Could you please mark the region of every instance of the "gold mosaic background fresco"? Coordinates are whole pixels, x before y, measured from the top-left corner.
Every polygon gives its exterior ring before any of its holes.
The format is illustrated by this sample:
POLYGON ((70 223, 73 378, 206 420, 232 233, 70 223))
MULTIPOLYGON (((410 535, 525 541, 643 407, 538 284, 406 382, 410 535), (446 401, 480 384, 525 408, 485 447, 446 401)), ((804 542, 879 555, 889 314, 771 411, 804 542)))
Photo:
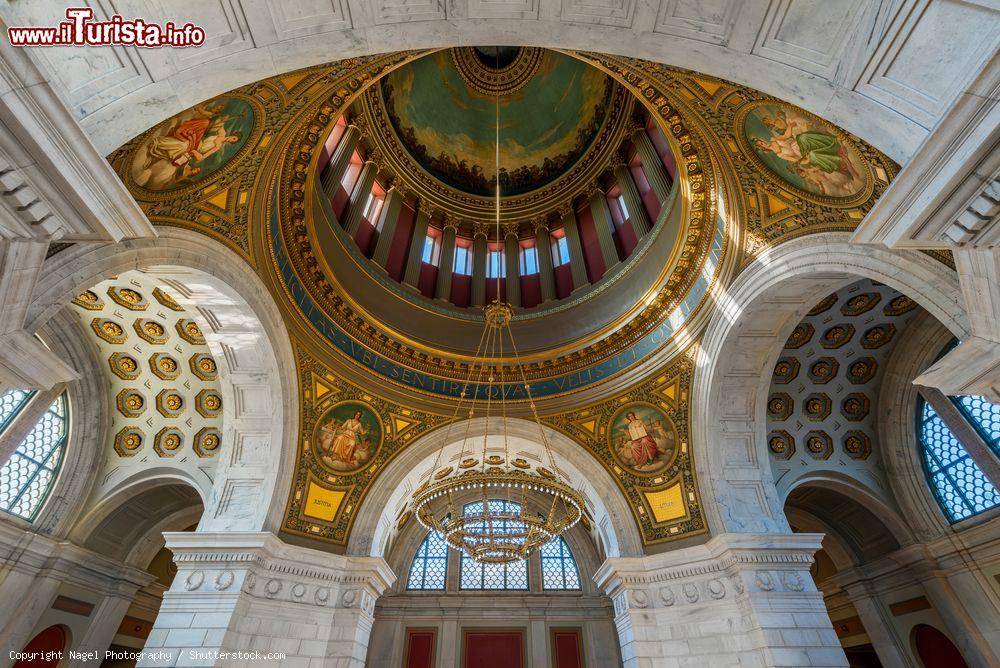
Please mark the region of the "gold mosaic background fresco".
MULTIPOLYGON (((283 308, 297 356, 301 403, 297 470, 283 529, 340 545, 346 544, 358 506, 380 470, 391 457, 422 434, 443 424, 447 418, 437 413, 395 403, 345 380, 339 370, 354 364, 317 338, 292 303, 269 255, 269 226, 275 187, 280 177, 289 190, 281 195, 289 217, 304 211, 306 175, 335 119, 381 74, 422 53, 409 52, 352 59, 294 72, 244 86, 228 95, 247 100, 254 110, 245 147, 207 179, 183 183, 174 189, 153 193, 133 188, 137 199, 154 224, 191 228, 223 242, 254 267, 283 308), (349 399, 365 403, 383 422, 383 445, 363 469, 349 475, 328 470, 316 459, 310 439, 318 418, 329 405, 349 399), (310 482, 327 492, 321 501, 334 510, 326 520, 305 514, 310 482)), ((715 275, 726 283, 761 250, 807 233, 853 230, 888 184, 898 168, 878 150, 838 130, 839 135, 864 159, 871 183, 861 198, 833 201, 787 186, 763 168, 739 133, 741 113, 763 101, 783 104, 756 91, 654 63, 590 53, 573 54, 610 73, 647 105, 675 145, 691 218, 722 216, 727 220, 727 271, 715 275)), ((706 532, 689 443, 689 393, 694 370, 689 351, 678 351, 671 361, 633 383, 629 389, 570 414, 546 415, 544 421, 573 438, 610 471, 629 501, 647 544, 706 532), (633 402, 661 409, 675 426, 678 452, 669 465, 652 476, 638 476, 617 463, 606 435, 611 420, 623 406, 633 402)), ((197 377, 198 358, 205 353, 180 316, 148 290, 139 290, 149 306, 133 312, 104 295, 96 295, 110 306, 80 305, 81 315, 108 346, 109 363, 121 373, 122 389, 136 388, 133 367, 147 365, 156 346, 184 345, 175 370, 155 365, 163 374, 179 374, 170 386, 211 389, 211 380, 197 377), (163 332, 145 326, 143 319, 164 323, 163 332), (142 353, 128 351, 131 345, 141 345, 142 353)), ((120 446, 125 451, 139 440, 158 455, 195 448, 198 435, 222 421, 204 396, 178 409, 145 388, 140 393, 147 407, 142 416, 152 416, 154 402, 166 410, 150 424, 122 416, 120 446), (185 415, 201 422, 172 428, 159 420, 185 421, 185 415), (178 418, 165 415, 181 409, 178 418)), ((822 355, 834 358, 829 368, 813 368, 815 360, 789 356, 786 386, 806 372, 856 385, 870 372, 853 360, 840 360, 834 355, 846 333, 832 333, 822 355)), ((688 277, 678 276, 672 288, 680 291, 652 302, 642 317, 653 323, 665 317, 705 259, 698 247, 709 235, 700 237, 682 262, 688 277)), ((128 171, 149 132, 124 145, 109 158, 128 184, 128 171)), ((818 387, 813 393, 829 395, 829 414, 838 414, 845 398, 818 387)), ((815 442, 820 451, 842 447, 847 431, 826 443, 815 442)), ((379 323, 368 323, 356 333, 369 343, 379 323)), ((549 372, 582 360, 578 357, 548 362, 549 372)), ((383 341, 383 346, 408 359, 399 341, 383 341)), ((786 401, 797 406, 807 398, 789 389, 786 401)), ((856 324, 852 337, 876 335, 856 324)), ((814 343, 829 330, 814 323, 814 343)), ((800 443, 802 429, 782 427, 800 443)), ((185 397, 202 396, 197 389, 184 392, 185 397)), ((827 409, 820 397, 817 416, 827 409)), ((365 372, 351 366, 352 377, 365 372)), ((594 360, 607 351, 594 350, 594 360)), ((385 380, 372 378, 372 388, 385 380)))

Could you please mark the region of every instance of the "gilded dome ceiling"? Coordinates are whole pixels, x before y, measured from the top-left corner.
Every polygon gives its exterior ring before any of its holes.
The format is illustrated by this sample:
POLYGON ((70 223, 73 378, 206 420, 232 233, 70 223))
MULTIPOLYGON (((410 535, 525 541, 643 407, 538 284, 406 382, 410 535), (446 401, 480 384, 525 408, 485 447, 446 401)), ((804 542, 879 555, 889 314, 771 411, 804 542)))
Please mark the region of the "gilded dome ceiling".
POLYGON ((534 48, 508 48, 492 54, 487 49, 460 48, 434 53, 397 69, 381 79, 379 91, 394 133, 409 154, 425 170, 448 185, 472 195, 491 196, 495 187, 495 131, 497 99, 500 105, 501 165, 501 191, 508 196, 522 194, 548 184, 571 168, 593 143, 608 113, 615 82, 610 77, 579 60, 556 52, 534 48))
POLYGON ((515 47, 462 47, 433 52, 387 72, 353 104, 349 113, 350 121, 366 129, 366 139, 380 160, 380 173, 390 177, 393 185, 421 201, 425 208, 469 231, 476 223, 493 223, 495 214, 497 104, 499 100, 502 221, 520 224, 527 231, 529 222, 554 217, 599 184, 620 157, 621 144, 635 124, 634 113, 640 107, 632 94, 613 78, 579 58, 541 48, 515 47))

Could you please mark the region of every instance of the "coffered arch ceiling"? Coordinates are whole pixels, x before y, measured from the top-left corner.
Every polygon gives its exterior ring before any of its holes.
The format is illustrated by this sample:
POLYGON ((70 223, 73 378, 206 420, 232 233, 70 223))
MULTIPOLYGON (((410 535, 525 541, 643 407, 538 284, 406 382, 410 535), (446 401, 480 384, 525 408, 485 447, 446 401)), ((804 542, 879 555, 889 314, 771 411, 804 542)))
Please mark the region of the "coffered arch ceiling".
MULTIPOLYGON (((544 421, 587 449, 617 478, 647 545, 708 532, 690 452, 690 393, 697 340, 728 285, 754 258, 788 240, 818 233, 852 230, 886 188, 898 168, 886 155, 826 120, 754 90, 727 81, 647 62, 589 52, 565 54, 611 78, 637 100, 667 137, 676 160, 681 226, 670 239, 675 248, 659 258, 663 273, 621 312, 603 313, 595 331, 581 338, 568 325, 590 312, 569 309, 548 313, 539 320, 548 337, 528 353, 526 371, 544 421), (664 454, 641 468, 624 461, 614 434, 623 411, 631 406, 662 431, 664 454), (790 151, 802 154, 798 165, 781 156, 790 151)), ((435 52, 417 51, 346 60, 265 79, 208 100, 124 144, 109 159, 153 222, 192 229, 224 242, 254 268, 280 304, 293 344, 301 392, 297 470, 283 529, 289 533, 317 538, 344 549, 356 512, 380 470, 416 438, 447 423, 471 361, 467 350, 447 340, 478 335, 479 324, 427 315, 432 328, 423 341, 372 316, 324 262, 322 234, 337 235, 316 217, 310 203, 318 191, 316 174, 326 136, 349 106, 399 68, 435 52), (362 411, 373 433, 353 461, 332 467, 316 455, 313 442, 318 429, 345 410, 362 411), (221 129, 230 140, 218 158, 193 166, 183 159, 157 176, 172 130, 188 122, 221 129)), ((519 413, 527 412, 523 385, 513 382, 505 389, 519 413)), ((515 321, 515 335, 529 332, 515 321)))
MULTIPOLYGON (((680 0, 469 0, 398 2, 387 0, 333 0, 321 4, 299 0, 178 0, 167 4, 143 0, 128 5, 145 20, 191 22, 204 26, 209 37, 203 48, 168 51, 130 48, 76 50, 46 49, 37 54, 57 90, 62 91, 99 149, 108 152, 130 137, 197 102, 238 86, 299 68, 344 58, 416 48, 509 44, 593 50, 648 59, 727 79, 789 101, 832 121, 875 144, 898 162, 905 162, 984 59, 994 52, 1000 39, 991 29, 997 9, 988 3, 953 0, 884 2, 797 0, 719 0, 705 3, 680 0), (943 57, 939 44, 950 45, 943 57)), ((64 2, 31 2, 10 4, 4 14, 8 24, 51 25, 63 18, 64 2)))

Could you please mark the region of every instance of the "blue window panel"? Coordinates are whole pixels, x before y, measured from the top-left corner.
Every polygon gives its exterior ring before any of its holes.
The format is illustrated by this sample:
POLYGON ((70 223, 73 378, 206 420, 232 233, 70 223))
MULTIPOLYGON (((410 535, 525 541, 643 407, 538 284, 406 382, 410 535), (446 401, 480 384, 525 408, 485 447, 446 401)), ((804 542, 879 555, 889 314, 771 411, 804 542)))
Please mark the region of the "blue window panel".
POLYGON ((1000 504, 1000 495, 930 404, 921 400, 918 409, 918 438, 922 451, 922 458, 929 483, 942 509, 951 522, 956 522, 982 512, 1000 504))
POLYGON ((1000 456, 1000 405, 988 401, 985 397, 973 395, 957 397, 953 399, 960 409, 998 456, 1000 456))
POLYGON ((544 545, 540 550, 543 590, 577 590, 581 588, 578 568, 574 558, 564 539, 560 536, 544 545))
POLYGON ((62 462, 66 441, 68 422, 67 399, 63 393, 49 408, 0 469, 0 509, 26 519, 33 519, 43 504, 57 475, 62 462))
MULTIPOLYGON (((523 560, 504 564, 479 563, 463 552, 461 559, 460 588, 464 589, 487 590, 528 590, 527 562, 523 560)), ((488 500, 491 512, 518 515, 521 511, 521 504, 499 499, 488 500)), ((494 522, 500 531, 523 530, 524 524, 516 520, 504 519, 494 522)), ((483 513, 484 503, 480 501, 464 505, 463 515, 483 513)), ((470 524, 470 528, 477 528, 477 524, 470 524)), ((479 525, 478 528, 485 530, 485 525, 479 525)))
POLYGON ((448 553, 448 546, 442 536, 434 531, 430 531, 416 553, 410 568, 407 586, 408 590, 444 590, 446 581, 448 553))
POLYGON ((15 389, 7 392, 0 396, 0 434, 9 425, 34 394, 32 391, 20 390, 15 389))

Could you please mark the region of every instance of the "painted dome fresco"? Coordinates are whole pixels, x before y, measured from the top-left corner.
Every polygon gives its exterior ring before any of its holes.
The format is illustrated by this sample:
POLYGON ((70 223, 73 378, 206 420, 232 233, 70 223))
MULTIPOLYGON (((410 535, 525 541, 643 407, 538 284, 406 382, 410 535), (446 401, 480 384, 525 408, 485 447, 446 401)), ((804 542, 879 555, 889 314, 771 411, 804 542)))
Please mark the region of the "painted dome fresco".
POLYGON ((578 161, 592 144, 607 116, 614 84, 612 78, 574 58, 552 51, 534 48, 496 47, 492 48, 459 48, 441 51, 394 70, 380 81, 380 92, 394 132, 414 160, 427 171, 450 186, 475 195, 492 195, 495 186, 494 143, 495 107, 498 96, 501 104, 501 187, 506 195, 521 194, 549 183, 578 161))

